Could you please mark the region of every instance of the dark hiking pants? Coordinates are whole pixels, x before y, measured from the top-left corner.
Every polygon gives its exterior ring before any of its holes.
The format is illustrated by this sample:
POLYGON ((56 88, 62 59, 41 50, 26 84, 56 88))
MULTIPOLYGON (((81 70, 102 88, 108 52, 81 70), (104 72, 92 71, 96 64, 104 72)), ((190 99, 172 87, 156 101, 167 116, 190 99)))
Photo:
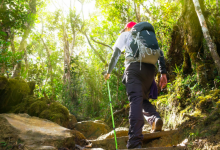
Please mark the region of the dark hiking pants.
POLYGON ((143 63, 141 65, 141 71, 140 68, 140 64, 141 63, 137 62, 135 63, 131 63, 130 65, 125 72, 126 78, 126 89, 129 101, 130 101, 129 121, 130 125, 129 130, 129 139, 127 143, 127 148, 133 148, 142 143, 143 137, 142 130, 143 125, 144 127, 144 116, 151 126, 156 117, 160 117, 153 106, 148 100, 148 96, 152 82, 153 82, 155 73, 155 66, 151 64, 143 63))

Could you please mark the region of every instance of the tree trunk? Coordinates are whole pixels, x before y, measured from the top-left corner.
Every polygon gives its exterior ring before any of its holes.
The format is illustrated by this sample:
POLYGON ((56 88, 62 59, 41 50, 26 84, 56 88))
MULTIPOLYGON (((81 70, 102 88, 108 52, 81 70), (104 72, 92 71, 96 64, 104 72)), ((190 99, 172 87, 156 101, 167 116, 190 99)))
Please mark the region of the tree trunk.
POLYGON ((70 50, 70 56, 74 56, 73 55, 75 44, 76 38, 76 34, 77 33, 73 32, 73 37, 70 50))
MULTIPOLYGON (((20 45, 17 51, 20 52, 25 50, 27 44, 26 40, 29 34, 31 29, 29 25, 28 27, 25 31, 22 37, 22 39, 20 43, 20 45)), ((14 69, 12 77, 13 78, 20 76, 21 64, 21 60, 19 61, 18 62, 14 67, 14 69)))
POLYGON ((70 18, 70 24, 72 31, 73 38, 70 49, 70 56, 72 56, 74 51, 75 44, 76 38, 76 31, 75 26, 76 22, 73 21, 73 14, 71 6, 71 0, 70 1, 70 12, 69 10, 70 18))
POLYGON ((140 4, 136 4, 134 0, 134 8, 136 16, 137 21, 138 23, 141 22, 140 9, 140 4))
POLYGON ((201 10, 200 5, 198 0, 193 0, 193 1, 197 15, 199 19, 203 34, 208 46, 211 53, 213 59, 215 63, 216 67, 218 71, 218 75, 220 75, 220 60, 219 55, 218 55, 216 46, 212 40, 208 30, 206 22, 201 10))
POLYGON ((218 16, 219 12, 219 0, 216 0, 216 3, 217 13, 216 13, 218 16))
MULTIPOLYGON (((31 31, 31 27, 32 27, 31 23, 28 23, 26 30, 25 30, 21 40, 20 45, 17 51, 19 52, 24 51, 24 50, 26 46, 26 42, 27 44, 26 40, 29 35, 30 31, 31 31)), ((21 65, 21 61, 20 61, 15 65, 13 73, 12 78, 14 78, 20 75, 21 65)), ((36 14, 36 0, 30 0, 29 4, 30 8, 30 13, 34 15, 36 14)))
POLYGON ((130 0, 128 0, 127 5, 127 20, 125 21, 129 22, 130 20, 129 12, 130 4, 130 0))
MULTIPOLYGON (((8 29, 4 29, 6 30, 2 29, 4 30, 2 31, 6 33, 6 35, 4 39, 4 41, 0 50, 0 53, 3 57, 5 55, 7 50, 8 50, 8 44, 7 43, 9 38, 8 29)), ((4 76, 3 75, 5 74, 5 70, 7 70, 4 60, 1 64, 0 62, 0 75, 4 76)))
POLYGON ((14 40, 14 31, 11 29, 10 37, 11 49, 13 53, 15 53, 14 40))
MULTIPOLYGON (((14 41, 14 32, 11 28, 10 37, 11 49, 13 53, 14 54, 15 54, 15 50, 14 41)), ((12 66, 13 64, 13 70, 15 65, 15 60, 13 57, 13 62, 12 66)))
POLYGON ((25 66, 26 67, 25 71, 28 72, 28 64, 27 51, 26 46, 24 50, 24 54, 25 66))
POLYGON ((64 50, 64 73, 63 80, 64 78, 64 83, 69 82, 70 82, 70 59, 69 46, 68 37, 66 32, 66 28, 64 24, 63 27, 63 34, 64 50))
POLYGON ((45 43, 42 37, 41 39, 46 50, 48 61, 48 74, 50 74, 50 82, 52 89, 52 97, 54 97, 55 93, 55 91, 53 83, 53 76, 52 63, 50 62, 52 62, 50 57, 51 57, 50 51, 48 47, 45 43))
MULTIPOLYGON (((203 42, 202 44, 203 39, 204 39, 199 20, 194 7, 192 0, 184 0, 183 4, 182 13, 177 23, 178 24, 173 27, 172 40, 171 45, 169 50, 167 53, 167 57, 173 59, 167 60, 167 68, 168 76, 169 74, 171 78, 172 77, 176 74, 173 73, 175 66, 180 66, 182 65, 183 72, 187 74, 191 72, 192 71, 190 67, 196 72, 197 76, 197 80, 200 85, 205 86, 207 85, 207 79, 206 72, 207 68, 205 66, 203 57, 199 57, 204 55, 203 50, 203 42)), ((204 6, 203 2, 202 4, 201 2, 201 8, 203 11, 204 6)))

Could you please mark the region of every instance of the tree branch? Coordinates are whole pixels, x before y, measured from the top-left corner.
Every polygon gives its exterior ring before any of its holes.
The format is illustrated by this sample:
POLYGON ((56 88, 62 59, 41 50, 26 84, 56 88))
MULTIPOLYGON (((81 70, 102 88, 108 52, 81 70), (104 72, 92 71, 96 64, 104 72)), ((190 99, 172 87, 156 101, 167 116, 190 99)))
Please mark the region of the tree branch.
POLYGON ((93 46, 90 41, 86 33, 84 31, 83 35, 84 34, 88 42, 88 43, 95 53, 105 65, 107 68, 108 66, 108 65, 104 58, 103 58, 93 46))
MULTIPOLYGON (((140 4, 145 10, 153 20, 155 20, 154 16, 152 14, 149 10, 149 8, 148 10, 146 6, 144 6, 141 2, 140 4)), ((149 17, 145 16, 148 20, 149 20, 149 17)))
POLYGON ((152 16, 152 13, 148 10, 150 9, 145 8, 147 7, 145 6, 141 3, 140 2, 141 5, 150 16, 152 16))
POLYGON ((109 48, 113 51, 112 47, 104 43, 97 41, 93 38, 91 36, 92 41, 94 41, 96 43, 100 44, 109 48))
MULTIPOLYGON (((108 67, 108 63, 106 61, 98 52, 93 46, 90 41, 86 33, 84 32, 82 32, 85 36, 88 42, 88 43, 92 49, 95 53, 95 55, 99 57, 101 61, 105 64, 106 67, 108 67)), ((113 70, 112 73, 116 75, 117 77, 121 77, 121 75, 117 73, 117 72, 113 70)))

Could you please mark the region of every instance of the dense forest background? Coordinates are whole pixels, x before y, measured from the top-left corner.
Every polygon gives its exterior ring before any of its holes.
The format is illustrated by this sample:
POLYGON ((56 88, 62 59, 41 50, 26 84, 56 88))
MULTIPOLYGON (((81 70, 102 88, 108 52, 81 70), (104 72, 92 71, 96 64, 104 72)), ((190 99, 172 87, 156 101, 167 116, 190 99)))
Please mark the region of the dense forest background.
MULTIPOLYGON (((38 98, 44 97, 52 101, 56 101, 67 107, 70 112, 79 118, 108 118, 110 114, 107 85, 103 77, 102 72, 107 70, 109 61, 113 52, 112 48, 121 30, 127 22, 132 21, 139 22, 146 21, 151 23, 155 29, 160 48, 164 51, 167 67, 168 84, 166 89, 158 91, 160 95, 171 95, 174 106, 185 108, 192 103, 192 99, 186 102, 185 98, 191 98, 210 90, 220 88, 220 73, 213 57, 210 51, 209 42, 205 38, 192 0, 27 0, 0 0, 0 75, 11 78, 27 81, 25 82, 35 81, 34 95, 38 98)), ((199 0, 209 33, 214 44, 219 58, 220 52, 220 12, 218 0, 199 0)), ((113 110, 116 111, 126 107, 129 102, 126 95, 125 86, 122 84, 121 79, 124 69, 124 57, 122 54, 109 80, 113 104, 113 110)), ((163 102, 168 105, 169 99, 163 102)), ((159 80, 159 71, 156 79, 159 80)))

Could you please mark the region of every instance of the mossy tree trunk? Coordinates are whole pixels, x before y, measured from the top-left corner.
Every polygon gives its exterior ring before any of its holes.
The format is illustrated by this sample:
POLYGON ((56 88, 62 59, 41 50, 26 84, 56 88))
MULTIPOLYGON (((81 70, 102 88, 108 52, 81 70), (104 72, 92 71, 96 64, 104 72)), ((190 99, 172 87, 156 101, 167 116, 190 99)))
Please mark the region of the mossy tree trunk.
POLYGON ((167 53, 167 57, 168 59, 166 60, 167 72, 167 73, 170 77, 173 74, 174 68, 179 67, 180 67, 183 62, 183 57, 184 59, 183 55, 184 47, 183 49, 184 41, 182 33, 181 28, 181 26, 180 25, 176 25, 173 27, 173 31, 171 35, 172 39, 171 45, 169 51, 167 53))
POLYGON ((183 71, 183 73, 186 74, 190 74, 192 71, 191 63, 189 53, 188 55, 187 51, 185 51, 184 54, 183 67, 182 65, 183 71))
MULTIPOLYGON (((1 41, 2 46, 0 48, 0 53, 3 57, 5 55, 9 45, 7 44, 8 42, 9 36, 8 31, 9 33, 9 29, 5 28, 3 28, 3 32, 7 33, 4 35, 4 39, 3 44, 1 41)), ((6 70, 6 66, 4 62, 0 63, 0 75, 4 75, 4 74, 6 70)))
MULTIPOLYGON (((205 86, 207 81, 206 78, 206 69, 204 66, 204 61, 201 55, 203 55, 203 48, 202 44, 203 38, 202 31, 200 26, 199 21, 194 8, 192 0, 185 0, 185 4, 183 10, 184 12, 185 10, 184 20, 185 24, 183 27, 183 29, 185 29, 184 37, 185 39, 184 46, 186 49, 187 53, 188 53, 191 60, 192 68, 196 71, 197 75, 197 80, 201 85, 205 86)), ((202 2, 202 8, 204 8, 204 2, 202 2)))
POLYGON ((193 0, 195 7, 196 12, 199 19, 203 34, 205 39, 207 43, 213 59, 215 63, 216 67, 218 71, 219 76, 220 74, 220 60, 219 55, 218 55, 216 46, 214 42, 213 42, 209 33, 209 30, 208 30, 206 22, 201 10, 200 4, 198 0, 193 0))
MULTIPOLYGON (((24 51, 25 51, 26 45, 27 45, 26 42, 27 44, 26 40, 28 37, 32 27, 33 21, 32 21, 28 23, 27 22, 27 27, 23 34, 22 39, 20 43, 20 45, 17 51, 19 52, 24 51)), ((15 65, 12 77, 14 78, 19 76, 20 75, 21 67, 21 61, 17 61, 19 62, 15 65)), ((36 11, 36 0, 32 0, 29 2, 30 10, 30 14, 33 14, 35 17, 36 11)))
MULTIPOLYGON (((9 27, 7 21, 6 21, 2 18, 1 18, 0 29, 1 33, 0 34, 1 41, 0 39, 0 55, 4 57, 2 58, 5 58, 6 53, 8 49, 9 45, 10 31, 11 33, 10 25, 9 27)), ((10 18, 9 15, 10 14, 4 13, 5 10, 6 12, 8 8, 9 7, 5 5, 7 4, 3 2, 5 1, 1 1, 1 3, 0 7, 1 13, 5 14, 3 15, 8 15, 5 17, 10 18)), ((3 76, 7 70, 6 65, 4 60, 0 62, 0 76, 3 76)))
MULTIPOLYGON (((207 75, 206 73, 207 69, 205 64, 204 57, 203 35, 199 20, 196 13, 192 0, 184 0, 182 3, 183 8, 182 9, 182 13, 177 23, 178 24, 174 26, 172 36, 172 41, 171 46, 168 52, 168 57, 171 60, 167 60, 169 66, 168 69, 168 73, 172 74, 173 70, 174 70, 175 66, 182 67, 183 71, 183 73, 188 74, 190 74, 193 70, 196 72, 197 76, 197 80, 202 86, 206 86, 207 80, 207 75)), ((200 0, 201 6, 201 10, 204 10, 204 1, 200 0)))

